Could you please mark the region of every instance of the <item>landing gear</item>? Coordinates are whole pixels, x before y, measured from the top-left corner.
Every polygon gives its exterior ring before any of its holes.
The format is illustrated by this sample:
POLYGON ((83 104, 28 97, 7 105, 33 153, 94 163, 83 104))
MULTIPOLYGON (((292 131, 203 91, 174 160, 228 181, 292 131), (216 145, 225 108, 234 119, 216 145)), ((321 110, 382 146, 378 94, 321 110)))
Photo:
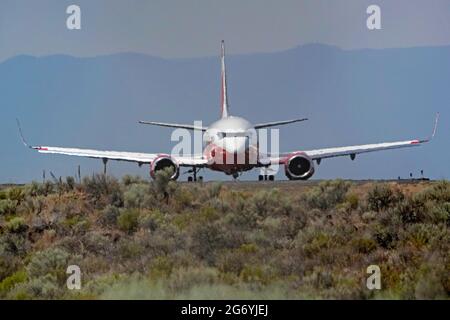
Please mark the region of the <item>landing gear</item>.
POLYGON ((269 180, 270 181, 274 181, 275 176, 273 175, 259 175, 258 177, 258 181, 265 181, 269 180))
POLYGON ((235 180, 239 177, 239 174, 237 173, 233 173, 232 175, 235 180))

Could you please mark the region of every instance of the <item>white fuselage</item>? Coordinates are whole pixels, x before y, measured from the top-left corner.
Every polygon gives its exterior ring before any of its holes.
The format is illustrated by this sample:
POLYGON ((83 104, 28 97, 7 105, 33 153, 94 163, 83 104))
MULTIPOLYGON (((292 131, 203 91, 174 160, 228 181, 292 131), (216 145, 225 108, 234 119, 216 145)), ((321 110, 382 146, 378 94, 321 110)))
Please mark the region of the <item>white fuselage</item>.
POLYGON ((228 174, 233 174, 238 172, 250 170, 256 166, 258 162, 258 139, 256 131, 253 125, 246 120, 240 117, 229 116, 220 119, 210 125, 205 132, 203 139, 205 145, 204 154, 208 161, 209 167, 214 170, 222 171, 228 174))

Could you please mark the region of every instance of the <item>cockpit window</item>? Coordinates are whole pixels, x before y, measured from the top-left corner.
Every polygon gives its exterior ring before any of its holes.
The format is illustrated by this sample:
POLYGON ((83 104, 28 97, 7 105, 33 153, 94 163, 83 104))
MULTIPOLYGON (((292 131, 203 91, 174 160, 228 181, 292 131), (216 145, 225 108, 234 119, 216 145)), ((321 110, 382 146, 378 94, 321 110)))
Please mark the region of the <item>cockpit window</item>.
POLYGON ((218 134, 219 138, 230 137, 245 137, 249 135, 245 132, 218 132, 218 134))

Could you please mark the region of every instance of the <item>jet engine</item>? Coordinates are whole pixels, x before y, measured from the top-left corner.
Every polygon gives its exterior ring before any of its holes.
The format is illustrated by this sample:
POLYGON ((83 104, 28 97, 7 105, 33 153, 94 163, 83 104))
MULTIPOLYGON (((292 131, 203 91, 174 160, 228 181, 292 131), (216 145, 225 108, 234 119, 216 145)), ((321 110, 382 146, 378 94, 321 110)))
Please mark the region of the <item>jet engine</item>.
POLYGON ((306 180, 310 178, 314 173, 314 165, 312 160, 306 154, 302 153, 297 153, 289 156, 285 163, 285 173, 287 177, 291 180, 306 180))
POLYGON ((177 163, 173 158, 168 155, 161 155, 154 159, 150 166, 150 174, 153 179, 155 179, 156 178, 155 173, 160 170, 166 169, 167 168, 171 168, 173 169, 173 173, 171 177, 170 178, 171 180, 175 180, 178 178, 179 174, 179 167, 177 163))

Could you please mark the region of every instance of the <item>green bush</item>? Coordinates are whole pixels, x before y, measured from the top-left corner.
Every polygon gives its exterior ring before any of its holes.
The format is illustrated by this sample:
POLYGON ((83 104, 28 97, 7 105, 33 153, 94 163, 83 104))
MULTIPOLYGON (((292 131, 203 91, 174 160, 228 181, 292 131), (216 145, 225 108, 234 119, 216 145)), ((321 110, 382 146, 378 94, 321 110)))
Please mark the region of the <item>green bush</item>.
POLYGON ((21 188, 17 187, 15 187, 8 190, 8 197, 10 200, 15 201, 19 204, 24 200, 25 196, 25 195, 21 188))
POLYGON ((100 222, 102 225, 109 226, 115 226, 117 223, 118 218, 120 214, 120 209, 112 205, 108 205, 102 210, 100 218, 100 222))
POLYGON ((374 237, 376 241, 381 247, 386 249, 390 249, 394 247, 396 242, 398 239, 398 234, 396 230, 391 226, 387 226, 377 225, 374 228, 374 237))
POLYGON ((21 233, 27 230, 28 229, 28 225, 24 222, 26 221, 21 217, 15 217, 8 221, 7 225, 6 223, 6 228, 9 232, 14 233, 21 233))
POLYGON ((41 277, 31 279, 27 282, 22 282, 17 284, 7 295, 7 299, 27 300, 34 299, 55 299, 63 297, 65 292, 64 287, 59 284, 57 279, 51 274, 46 275, 41 277))
POLYGON ((377 248, 377 244, 373 239, 365 237, 361 237, 363 238, 356 238, 352 241, 352 245, 355 247, 358 252, 363 254, 367 254, 373 251, 377 248))
POLYGON ((17 204, 18 204, 16 200, 5 199, 1 199, 3 200, 0 200, 0 215, 11 215, 15 214, 17 206, 17 204))
POLYGON ((128 175, 129 174, 122 176, 122 184, 123 182, 124 186, 128 186, 127 187, 134 184, 145 184, 146 182, 140 176, 136 176, 128 175))
POLYGON ((404 199, 404 195, 398 190, 392 190, 388 185, 384 184, 377 184, 367 193, 367 201, 369 210, 375 211, 379 212, 385 210, 394 206, 400 202, 404 199))
POLYGON ((132 232, 136 230, 139 224, 138 217, 139 219, 139 211, 136 209, 124 209, 120 214, 117 220, 117 224, 119 228, 123 231, 131 233, 132 232))
POLYGON ((157 193, 161 195, 167 200, 169 199, 170 195, 174 193, 176 189, 176 183, 172 181, 171 181, 170 177, 174 174, 173 168, 169 167, 162 170, 157 171, 155 174, 155 178, 153 182, 153 184, 155 188, 157 193))
POLYGON ((114 205, 120 207, 123 205, 123 196, 118 182, 115 178, 102 174, 96 174, 91 177, 87 176, 83 178, 82 186, 85 191, 97 204, 101 205, 105 202, 108 204, 114 205), (104 202, 101 202, 102 199, 104 202))
POLYGON ((3 279, 0 283, 0 297, 5 297, 7 293, 17 285, 17 284, 25 282, 27 279, 27 275, 25 271, 21 270, 3 279))
POLYGON ((143 184, 141 183, 137 184, 135 183, 130 185, 124 193, 124 203, 126 208, 150 208, 154 206, 157 200, 151 189, 149 184, 143 184))
POLYGON ((227 245, 226 239, 224 235, 225 231, 221 228, 219 224, 215 223, 208 223, 206 224, 201 224, 196 227, 192 235, 193 245, 194 252, 201 258, 210 264, 215 260, 218 253, 220 249, 225 248, 227 245))
POLYGON ((312 188, 305 194, 304 199, 309 207, 324 210, 332 209, 338 204, 343 202, 348 191, 352 183, 337 179, 339 180, 326 181, 320 182, 318 186, 312 188))
POLYGON ((403 223, 412 223, 423 222, 426 217, 426 208, 424 204, 421 200, 416 199, 406 198, 406 199, 398 203, 394 210, 395 214, 399 215, 403 223))
POLYGON ((44 277, 49 275, 62 282, 65 282, 66 274, 66 270, 69 265, 69 261, 71 260, 69 253, 62 249, 58 248, 51 248, 46 250, 38 252, 32 256, 30 261, 26 267, 26 270, 29 278, 35 278, 44 277))

